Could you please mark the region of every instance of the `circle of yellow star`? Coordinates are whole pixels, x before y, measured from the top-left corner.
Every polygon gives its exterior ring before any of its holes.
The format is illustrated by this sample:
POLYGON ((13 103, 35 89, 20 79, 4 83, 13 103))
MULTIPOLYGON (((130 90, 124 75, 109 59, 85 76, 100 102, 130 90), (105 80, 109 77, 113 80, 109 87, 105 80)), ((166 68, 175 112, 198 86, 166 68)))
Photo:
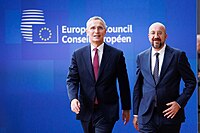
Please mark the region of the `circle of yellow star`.
POLYGON ((41 28, 39 32, 39 38, 43 41, 49 41, 50 38, 51 40, 52 36, 52 32, 49 28, 45 27, 43 28, 41 28), (42 32, 44 32, 45 31, 49 33, 48 36, 49 37, 44 37, 42 34, 42 32))

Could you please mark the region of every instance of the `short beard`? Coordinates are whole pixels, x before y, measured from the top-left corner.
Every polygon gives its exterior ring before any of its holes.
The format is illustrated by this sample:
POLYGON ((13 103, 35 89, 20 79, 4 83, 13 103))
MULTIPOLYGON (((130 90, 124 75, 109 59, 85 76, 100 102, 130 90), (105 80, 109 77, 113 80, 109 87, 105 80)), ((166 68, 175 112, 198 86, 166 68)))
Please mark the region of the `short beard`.
POLYGON ((159 49, 163 47, 164 45, 164 43, 161 43, 158 45, 156 47, 152 41, 152 45, 154 49, 159 49))

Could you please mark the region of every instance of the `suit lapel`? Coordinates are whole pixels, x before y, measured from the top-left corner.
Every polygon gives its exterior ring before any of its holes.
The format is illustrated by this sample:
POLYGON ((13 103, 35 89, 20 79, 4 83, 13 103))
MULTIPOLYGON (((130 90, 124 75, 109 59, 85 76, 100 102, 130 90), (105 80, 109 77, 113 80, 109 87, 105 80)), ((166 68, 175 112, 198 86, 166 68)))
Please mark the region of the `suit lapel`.
POLYGON ((93 69, 91 57, 91 49, 89 44, 87 48, 86 46, 86 49, 83 53, 83 58, 86 66, 92 78, 95 80, 93 69))
POLYGON ((104 43, 104 46, 102 58, 99 70, 98 74, 98 78, 97 81, 101 75, 102 72, 110 57, 110 49, 106 43, 104 43))
POLYGON ((148 70, 148 74, 150 78, 148 79, 152 80, 149 82, 155 82, 152 74, 151 63, 151 51, 152 51, 150 47, 149 50, 147 52, 147 58, 144 58, 148 60, 144 62, 147 62, 147 65, 150 66, 145 68, 148 68, 147 72, 148 70))
POLYGON ((167 69, 171 61, 173 56, 172 52, 173 52, 169 46, 166 46, 164 57, 162 66, 159 80, 158 82, 161 80, 166 72, 167 69))

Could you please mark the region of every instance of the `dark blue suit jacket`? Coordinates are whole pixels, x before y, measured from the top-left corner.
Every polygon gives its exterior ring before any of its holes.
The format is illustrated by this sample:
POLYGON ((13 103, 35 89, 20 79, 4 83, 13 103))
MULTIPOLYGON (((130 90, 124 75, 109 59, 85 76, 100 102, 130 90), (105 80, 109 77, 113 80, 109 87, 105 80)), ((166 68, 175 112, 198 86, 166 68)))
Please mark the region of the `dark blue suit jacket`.
POLYGON ((115 121, 119 119, 119 98, 116 83, 117 78, 118 80, 120 93, 122 108, 124 110, 130 110, 131 108, 130 90, 129 85, 128 77, 126 68, 125 59, 123 55, 123 52, 104 43, 104 49, 102 58, 98 74, 97 82, 95 79, 92 65, 91 54, 91 50, 90 45, 84 47, 80 49, 75 51, 72 56, 71 64, 69 68, 69 72, 67 78, 68 94, 70 101, 75 98, 79 99, 81 106, 80 112, 77 116, 77 119, 88 121, 90 120, 93 110, 95 95, 97 96, 99 104, 99 109, 101 109, 106 119, 111 121, 115 121))
POLYGON ((137 57, 137 61, 136 82, 134 88, 133 98, 134 114, 138 116, 138 122, 144 124, 148 122, 152 116, 156 101, 154 97, 157 97, 157 108, 160 114, 164 116, 162 113, 167 108, 166 103, 173 102, 171 101, 175 101, 182 107, 173 119, 168 119, 163 117, 164 123, 169 124, 181 123, 185 120, 184 109, 185 106, 192 94, 196 86, 196 79, 193 72, 190 67, 190 65, 186 56, 185 53, 177 49, 172 48, 168 46, 166 46, 164 58, 159 79, 158 83, 156 84, 153 78, 151 70, 151 48, 141 53, 137 57), (180 83, 181 79, 184 81, 185 85, 183 92, 180 93, 180 83))

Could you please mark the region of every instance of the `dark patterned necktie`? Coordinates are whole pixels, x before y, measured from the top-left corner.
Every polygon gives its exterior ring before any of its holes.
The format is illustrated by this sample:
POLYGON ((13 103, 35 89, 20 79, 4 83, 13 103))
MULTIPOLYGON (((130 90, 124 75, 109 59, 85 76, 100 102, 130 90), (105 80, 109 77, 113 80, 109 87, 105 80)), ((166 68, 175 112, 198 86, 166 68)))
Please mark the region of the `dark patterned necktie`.
POLYGON ((97 48, 92 49, 95 51, 95 54, 93 58, 93 66, 95 78, 97 81, 98 75, 99 63, 98 50, 97 48))
POLYGON ((159 57, 158 59, 159 53, 155 53, 156 57, 155 68, 154 66, 153 76, 156 84, 157 84, 159 77, 159 57))

